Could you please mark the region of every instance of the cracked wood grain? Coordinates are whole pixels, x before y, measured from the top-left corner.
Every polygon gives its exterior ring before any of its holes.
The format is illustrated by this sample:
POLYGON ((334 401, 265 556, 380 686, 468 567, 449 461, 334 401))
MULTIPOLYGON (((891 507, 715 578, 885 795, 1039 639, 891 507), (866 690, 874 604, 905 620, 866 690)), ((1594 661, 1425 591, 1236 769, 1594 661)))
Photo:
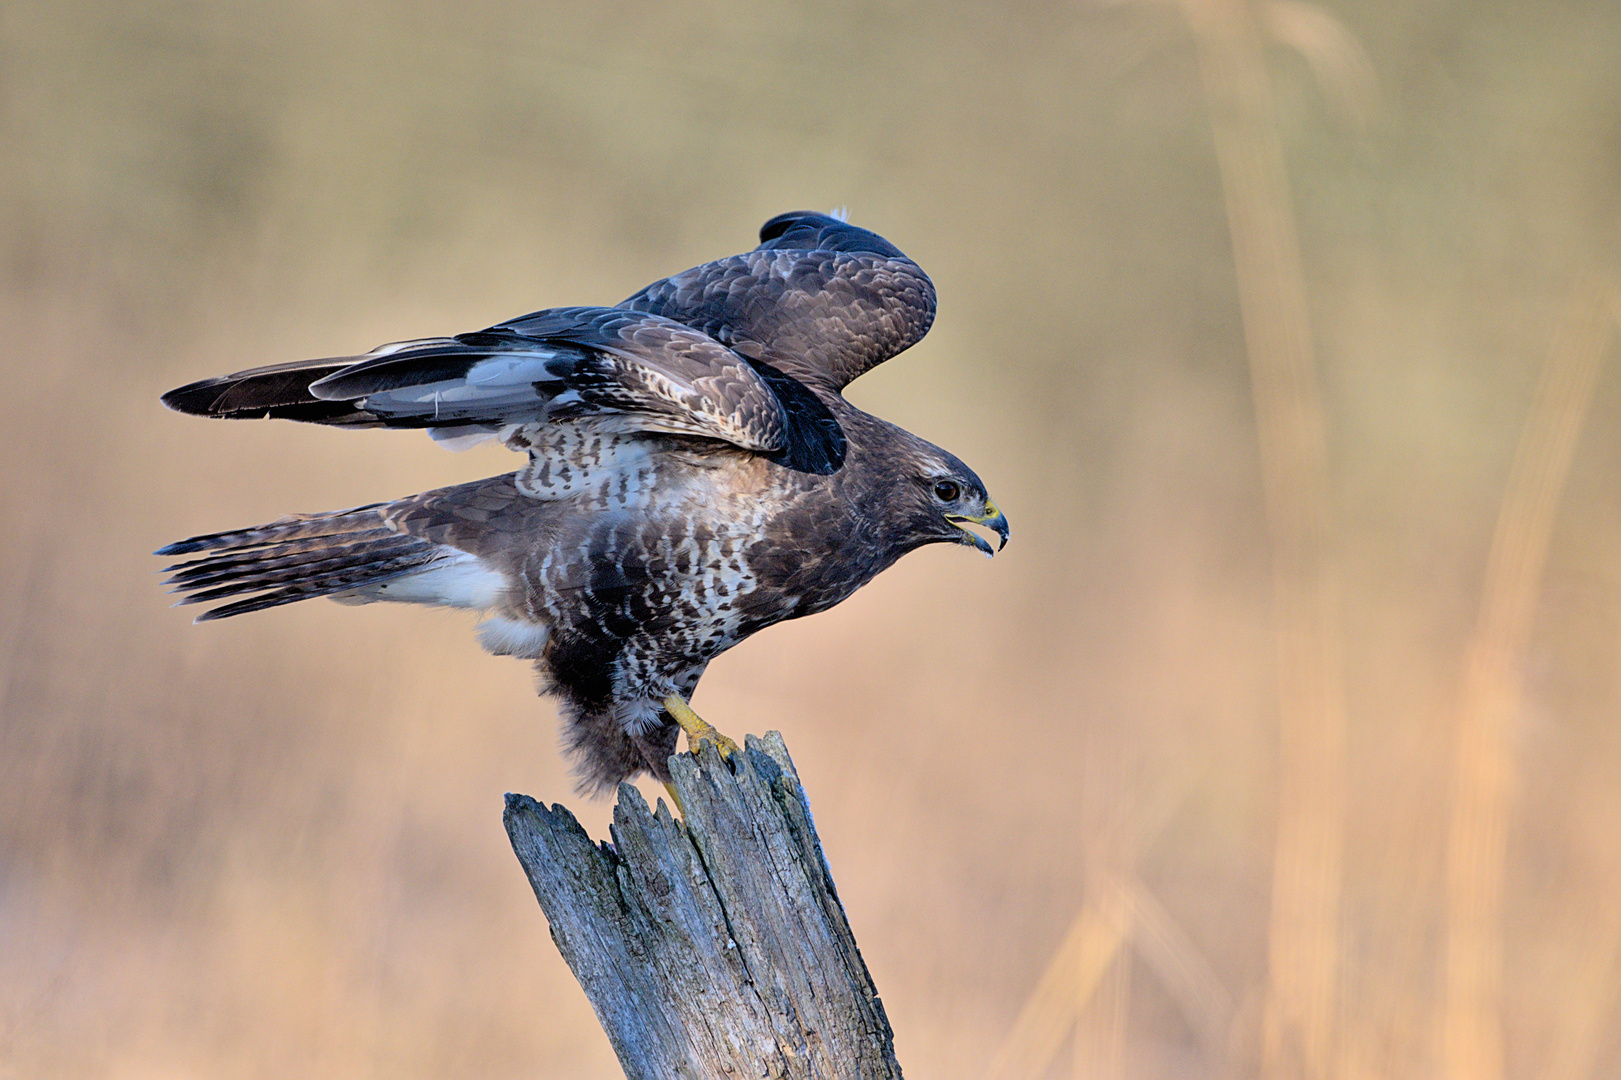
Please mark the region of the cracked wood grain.
POLYGON ((727 1077, 812 1078, 888 1078, 901 1076, 885 1012, 843 913, 797 776, 779 734, 769 733, 726 762, 711 745, 671 759, 673 779, 686 819, 676 820, 661 801, 655 814, 635 788, 621 784, 611 829, 612 844, 595 844, 561 804, 549 808, 524 795, 508 795, 505 820, 514 850, 550 923, 553 939, 588 996, 630 1080, 727 1077))

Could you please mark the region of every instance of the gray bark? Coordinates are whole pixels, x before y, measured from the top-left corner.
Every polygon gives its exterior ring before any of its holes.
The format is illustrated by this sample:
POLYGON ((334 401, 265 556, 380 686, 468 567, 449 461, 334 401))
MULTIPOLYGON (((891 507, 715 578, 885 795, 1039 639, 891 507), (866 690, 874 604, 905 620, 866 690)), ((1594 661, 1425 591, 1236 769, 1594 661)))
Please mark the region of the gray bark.
POLYGON ((550 923, 553 938, 589 998, 630 1080, 733 1077, 808 1078, 899 1078, 888 1021, 837 898, 801 786, 779 734, 769 733, 726 762, 710 744, 672 759, 673 781, 686 816, 683 824, 661 803, 654 814, 635 787, 620 786, 610 844, 595 845, 561 804, 548 809, 526 796, 508 795, 505 822, 516 854, 550 923))

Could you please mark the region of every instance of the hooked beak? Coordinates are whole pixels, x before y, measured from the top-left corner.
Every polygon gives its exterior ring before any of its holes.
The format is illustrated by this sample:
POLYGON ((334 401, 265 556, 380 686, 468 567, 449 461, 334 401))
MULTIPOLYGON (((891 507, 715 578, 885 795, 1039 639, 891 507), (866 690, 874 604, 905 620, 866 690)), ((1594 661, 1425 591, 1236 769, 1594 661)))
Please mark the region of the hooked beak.
POLYGON ((992 556, 1007 544, 1010 533, 1009 519, 988 498, 984 506, 984 513, 978 516, 958 515, 947 515, 947 520, 957 526, 962 535, 959 542, 973 545, 988 556, 992 556), (987 540, 976 532, 965 527, 964 523, 980 525, 993 531, 1001 538, 997 548, 993 549, 987 540))

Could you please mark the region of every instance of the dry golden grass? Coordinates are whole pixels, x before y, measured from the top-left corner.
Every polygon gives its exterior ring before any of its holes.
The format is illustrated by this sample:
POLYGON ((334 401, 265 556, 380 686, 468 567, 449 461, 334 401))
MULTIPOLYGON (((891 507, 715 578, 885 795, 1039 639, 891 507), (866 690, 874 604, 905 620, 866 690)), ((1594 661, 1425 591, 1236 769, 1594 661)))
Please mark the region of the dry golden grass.
POLYGON ((1555 518, 1604 357, 1614 337, 1615 288, 1608 280, 1584 280, 1576 286, 1543 373, 1513 461, 1481 587, 1480 611, 1467 648, 1455 730, 1455 769, 1447 853, 1446 982, 1440 1017, 1441 1055, 1447 1075, 1465 1080, 1496 1080, 1503 1075, 1504 888, 1508 830, 1518 772, 1511 731, 1522 706, 1522 685, 1530 633, 1555 518))
MULTIPOLYGON (((204 374, 479 325, 543 305, 617 300, 655 276, 742 247, 770 213, 843 204, 919 259, 941 286, 942 316, 926 343, 853 387, 856 401, 952 448, 977 467, 1014 520, 1015 540, 993 564, 944 549, 915 554, 836 611, 762 634, 712 666, 696 704, 728 731, 782 729, 804 777, 843 897, 913 1076, 1231 1077, 1289 1068, 1341 1077, 1595 1078, 1621 1071, 1621 387, 1613 318, 1580 280, 1613 281, 1621 208, 1614 71, 1621 70, 1621 12, 1611 3, 1207 6, 1204 24, 1172 6, 557 3, 539 11, 500 4, 179 4, 140 8, 22 0, 0 11, 0 315, 9 397, 0 471, 0 1076, 614 1076, 607 1044, 549 941, 499 827, 503 791, 570 799, 550 712, 520 665, 480 655, 463 619, 441 613, 311 605, 202 628, 166 607, 148 550, 188 533, 393 496, 507 468, 502 455, 455 456, 408 436, 195 421, 163 412, 159 392, 204 374), (1499 678, 1483 713, 1470 695, 1483 649, 1499 678), (1260 73, 1270 103, 1257 114, 1227 98, 1260 73), (1256 19, 1236 44, 1217 33, 1233 14, 1256 19)), ((600 836, 609 808, 570 800, 600 836)))
MULTIPOLYGON (((1339 931, 1343 861, 1346 714, 1341 576, 1327 469, 1327 429, 1292 196, 1259 21, 1247 0, 1190 0, 1184 5, 1196 42, 1232 238, 1235 272, 1253 389, 1265 515, 1272 568, 1278 716, 1278 802, 1262 1038, 1262 1073, 1269 1077, 1323 1080, 1335 1073, 1340 955, 1339 931)), ((1301 26, 1302 5, 1282 25, 1301 26)))

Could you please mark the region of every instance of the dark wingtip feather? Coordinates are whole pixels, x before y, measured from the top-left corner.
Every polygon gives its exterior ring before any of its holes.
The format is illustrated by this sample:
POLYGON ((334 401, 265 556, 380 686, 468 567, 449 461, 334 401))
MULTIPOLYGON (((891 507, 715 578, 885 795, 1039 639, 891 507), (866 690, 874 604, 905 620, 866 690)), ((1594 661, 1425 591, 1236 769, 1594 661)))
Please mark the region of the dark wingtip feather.
POLYGON ((192 383, 169 391, 161 396, 161 402, 174 411, 195 415, 210 415, 211 406, 218 397, 217 388, 225 381, 217 378, 211 378, 192 383))
POLYGON ((272 417, 327 424, 376 424, 378 420, 348 401, 320 399, 310 392, 311 384, 352 364, 354 358, 336 358, 270 366, 190 383, 163 394, 160 399, 165 406, 182 413, 216 418, 253 419, 272 417))
POLYGON ((820 250, 869 253, 889 258, 907 258, 899 249, 879 235, 826 214, 806 211, 796 211, 780 214, 768 220, 760 229, 760 250, 820 250))
POLYGON ((337 405, 372 394, 433 383, 464 379, 476 364, 496 354, 490 350, 461 345, 456 342, 436 342, 430 346, 408 350, 340 368, 308 383, 306 389, 311 400, 337 405))

